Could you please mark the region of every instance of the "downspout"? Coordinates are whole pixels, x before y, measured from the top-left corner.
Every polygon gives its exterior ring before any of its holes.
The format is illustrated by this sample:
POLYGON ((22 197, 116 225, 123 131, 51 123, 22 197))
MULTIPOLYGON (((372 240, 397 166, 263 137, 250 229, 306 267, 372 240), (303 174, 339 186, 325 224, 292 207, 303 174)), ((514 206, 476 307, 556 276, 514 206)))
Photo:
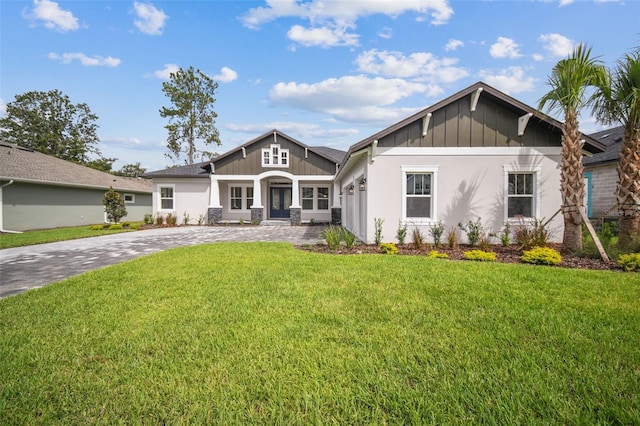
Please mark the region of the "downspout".
POLYGON ((16 234, 23 233, 20 231, 5 230, 3 227, 3 214, 2 189, 10 185, 14 182, 12 178, 8 183, 1 185, 0 186, 0 232, 3 233, 12 233, 16 234))

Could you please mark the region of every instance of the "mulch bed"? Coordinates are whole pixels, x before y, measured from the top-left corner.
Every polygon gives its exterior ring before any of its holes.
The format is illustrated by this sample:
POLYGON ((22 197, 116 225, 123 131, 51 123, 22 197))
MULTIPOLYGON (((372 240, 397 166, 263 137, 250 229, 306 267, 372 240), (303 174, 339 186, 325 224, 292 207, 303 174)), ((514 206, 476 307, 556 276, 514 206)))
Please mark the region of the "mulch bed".
MULTIPOLYGON (((555 245, 552 247, 562 253, 562 262, 558 267, 598 270, 607 270, 622 271, 622 267, 614 261, 606 262, 598 258, 597 259, 580 257, 562 252, 561 245, 555 245)), ((326 244, 311 245, 299 246, 299 249, 319 253, 344 254, 344 255, 355 254, 381 254, 380 249, 375 245, 357 245, 349 249, 343 246, 338 251, 331 251, 326 244)), ((496 254, 497 262, 506 263, 521 263, 522 250, 517 245, 511 245, 506 247, 500 246, 493 246, 492 249, 496 254)), ((464 252, 474 249, 467 245, 459 245, 455 250, 444 246, 436 249, 439 252, 448 254, 450 260, 464 260, 464 252)), ((434 247, 424 247, 418 250, 411 244, 397 245, 400 255, 426 256, 434 247)))

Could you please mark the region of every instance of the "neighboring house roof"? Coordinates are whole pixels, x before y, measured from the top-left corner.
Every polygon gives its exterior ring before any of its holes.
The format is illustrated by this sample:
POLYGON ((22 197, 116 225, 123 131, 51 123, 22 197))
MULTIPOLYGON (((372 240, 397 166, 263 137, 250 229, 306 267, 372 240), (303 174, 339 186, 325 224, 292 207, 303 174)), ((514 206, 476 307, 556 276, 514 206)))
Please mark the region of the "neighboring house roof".
MULTIPOLYGON (((460 99, 470 95, 480 89, 482 90, 480 96, 487 96, 491 98, 493 102, 500 104, 505 108, 516 112, 521 115, 529 113, 533 114, 532 118, 546 123, 560 131, 562 123, 543 113, 505 94, 483 82, 477 82, 471 86, 439 102, 434 104, 403 120, 357 143, 351 146, 345 158, 345 162, 354 153, 363 149, 372 144, 374 140, 378 140, 426 116, 460 99)), ((587 135, 582 135, 585 140, 584 150, 593 153, 604 151, 606 146, 599 141, 594 139, 587 135)))
POLYGON ((152 193, 152 182, 144 179, 115 176, 107 173, 41 153, 12 144, 0 142, 0 181, 13 180, 17 182, 23 182, 54 185, 106 189, 112 186, 115 190, 124 191, 152 193))
POLYGON ((207 177, 210 173, 211 169, 210 165, 235 153, 255 143, 262 141, 266 137, 275 134, 292 142, 336 164, 340 164, 345 157, 346 152, 337 149, 326 147, 310 147, 295 139, 275 129, 273 129, 245 143, 222 154, 212 158, 208 161, 198 163, 145 173, 142 176, 146 178, 166 178, 207 177))
POLYGON ((182 177, 208 178, 210 173, 206 170, 211 161, 201 162, 183 166, 174 167, 156 171, 148 172, 142 175, 144 178, 173 178, 177 177, 184 178, 182 177))
POLYGON ((624 133, 624 126, 617 127, 597 132, 590 135, 590 137, 597 140, 606 146, 606 150, 604 152, 596 153, 590 157, 585 156, 583 162, 585 166, 592 166, 610 163, 617 163, 619 160, 619 155, 622 145, 624 133))

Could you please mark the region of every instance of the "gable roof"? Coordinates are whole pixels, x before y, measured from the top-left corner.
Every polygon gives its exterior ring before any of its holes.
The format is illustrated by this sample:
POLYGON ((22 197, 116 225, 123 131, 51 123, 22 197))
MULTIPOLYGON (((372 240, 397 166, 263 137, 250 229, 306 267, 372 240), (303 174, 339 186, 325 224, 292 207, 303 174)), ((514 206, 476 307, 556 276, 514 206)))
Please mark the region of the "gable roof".
MULTIPOLYGON (((432 105, 405 119, 351 146, 345 158, 345 162, 351 154, 364 148, 372 144, 374 140, 378 140, 410 124, 427 116, 427 114, 432 113, 475 92, 480 88, 482 96, 488 97, 494 102, 509 110, 513 111, 520 115, 529 113, 533 114, 531 118, 547 124, 561 131, 562 123, 543 113, 490 86, 483 82, 477 82, 471 86, 432 105)), ((600 142, 587 135, 582 135, 585 140, 585 144, 583 149, 591 153, 603 152, 606 147, 600 142)))
POLYGON ((144 173, 142 176, 146 178, 162 178, 181 177, 179 178, 188 177, 196 177, 208 178, 210 173, 207 170, 212 160, 208 161, 196 163, 189 165, 180 166, 144 173))
POLYGON ((112 187, 116 190, 148 193, 152 193, 152 184, 149 180, 117 176, 64 160, 12 144, 0 142, 0 180, 12 180, 20 182, 66 186, 95 188, 107 190, 112 187))
POLYGON ((583 162, 585 166, 593 166, 606 163, 617 163, 619 160, 619 153, 621 149, 624 133, 624 126, 617 127, 597 132, 589 136, 597 140, 606 146, 606 150, 603 152, 597 153, 590 157, 584 157, 583 162))

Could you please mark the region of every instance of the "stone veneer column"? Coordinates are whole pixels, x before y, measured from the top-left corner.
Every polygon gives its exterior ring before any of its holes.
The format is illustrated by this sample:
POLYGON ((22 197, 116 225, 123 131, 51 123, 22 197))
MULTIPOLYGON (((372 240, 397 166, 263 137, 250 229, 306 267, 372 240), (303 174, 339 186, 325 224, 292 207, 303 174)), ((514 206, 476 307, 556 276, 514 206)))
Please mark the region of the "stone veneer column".
POLYGON ((220 223, 222 220, 222 208, 220 207, 210 207, 209 206, 208 211, 207 223, 210 224, 220 223))
POLYGON ((291 225, 300 225, 301 223, 301 208, 290 208, 290 219, 291 225))
POLYGON ((254 224, 260 224, 263 220, 263 209, 261 206, 260 208, 252 207, 251 210, 251 223, 254 224))

